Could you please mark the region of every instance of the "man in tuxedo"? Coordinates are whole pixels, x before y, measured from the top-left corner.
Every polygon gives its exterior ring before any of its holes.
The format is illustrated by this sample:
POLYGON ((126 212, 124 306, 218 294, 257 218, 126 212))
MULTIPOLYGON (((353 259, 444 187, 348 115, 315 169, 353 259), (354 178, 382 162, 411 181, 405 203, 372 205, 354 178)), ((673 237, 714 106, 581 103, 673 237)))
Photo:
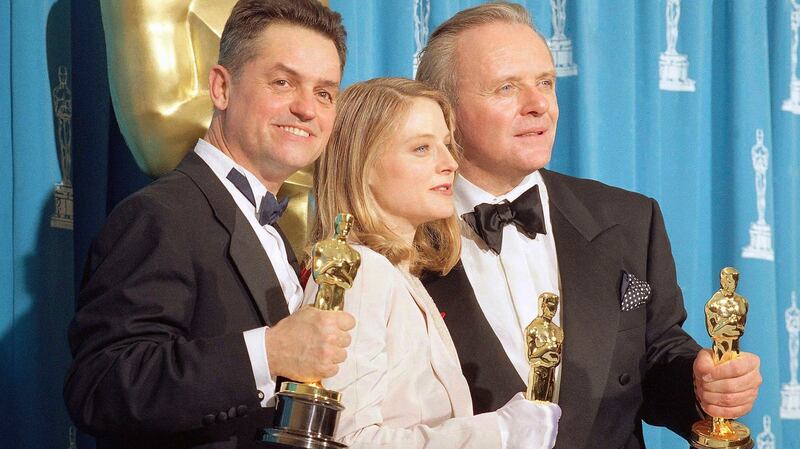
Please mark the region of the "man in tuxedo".
POLYGON ((642 421, 666 427, 688 439, 692 423, 700 418, 697 406, 716 417, 739 417, 751 409, 761 381, 758 356, 745 353, 733 362, 714 368, 710 355, 680 328, 686 316, 661 212, 655 200, 593 181, 569 177, 543 168, 550 159, 559 112, 555 90, 556 76, 552 57, 544 38, 534 29, 525 8, 514 3, 487 4, 459 12, 433 32, 419 62, 417 78, 444 91, 455 105, 458 142, 463 148, 459 179, 454 184, 456 211, 463 218, 461 263, 445 277, 428 277, 426 285, 444 315, 472 391, 475 413, 496 410, 517 392, 525 390, 529 371, 523 331, 538 313, 537 297, 544 292, 559 293, 563 305, 554 319, 565 331, 562 362, 556 373, 555 399, 562 411, 556 448, 643 448, 642 421))
POLYGON ((64 396, 71 416, 80 429, 98 437, 100 445, 112 447, 226 448, 254 446, 259 429, 270 426, 273 398, 278 376, 305 381, 333 376, 346 355, 354 320, 346 313, 303 308, 290 316, 303 300, 296 259, 275 221, 286 205, 274 197, 284 180, 319 157, 330 135, 345 57, 345 33, 340 16, 313 0, 240 0, 234 7, 221 36, 219 61, 207 78, 214 111, 209 130, 175 170, 120 203, 111 214, 90 250, 76 314, 68 332, 74 359, 65 383, 64 396))

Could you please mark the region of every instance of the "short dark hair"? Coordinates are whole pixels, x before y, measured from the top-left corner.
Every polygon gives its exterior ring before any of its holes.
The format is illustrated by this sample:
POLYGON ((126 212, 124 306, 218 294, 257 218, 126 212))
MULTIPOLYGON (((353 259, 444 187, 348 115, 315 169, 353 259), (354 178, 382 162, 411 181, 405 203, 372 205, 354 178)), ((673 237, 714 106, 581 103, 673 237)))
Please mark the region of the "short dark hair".
POLYGON ((246 63, 258 54, 258 50, 254 45, 267 27, 271 24, 280 23, 300 26, 319 33, 333 41, 339 55, 341 71, 344 69, 346 57, 346 34, 340 15, 315 0, 239 0, 234 6, 226 23, 221 37, 218 63, 228 69, 235 78, 246 63))

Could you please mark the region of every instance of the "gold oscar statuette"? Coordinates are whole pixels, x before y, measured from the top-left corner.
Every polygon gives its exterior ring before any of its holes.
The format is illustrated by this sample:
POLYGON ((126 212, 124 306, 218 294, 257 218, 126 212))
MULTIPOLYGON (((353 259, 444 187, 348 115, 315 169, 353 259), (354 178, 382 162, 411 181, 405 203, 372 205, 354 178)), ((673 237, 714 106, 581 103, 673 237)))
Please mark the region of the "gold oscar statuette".
POLYGON ((552 402, 555 384, 555 369, 560 362, 564 336, 562 329, 551 321, 557 312, 560 298, 555 294, 546 292, 539 295, 540 313, 526 328, 525 333, 527 348, 527 355, 530 366, 530 371, 526 396, 527 400, 552 402))
MULTIPOLYGON (((345 448, 346 445, 334 441, 333 437, 340 410, 344 409, 339 392, 325 389, 319 380, 311 383, 283 382, 277 395, 277 401, 273 427, 265 430, 263 441, 310 449, 335 448, 345 448)), ((354 217, 346 213, 339 213, 335 221, 335 232, 332 238, 317 242, 312 248, 312 276, 318 288, 313 307, 323 310, 338 311, 343 309, 345 291, 351 287, 360 265, 360 254, 345 242, 354 222, 354 217)))
MULTIPOLYGON (((728 267, 721 269, 720 278, 720 288, 705 305, 706 326, 709 335, 712 339, 712 351, 714 364, 718 365, 735 359, 739 353, 739 340, 744 332, 748 304, 745 298, 735 292, 738 283, 739 273, 735 268, 728 267)), ((754 446, 750 430, 744 425, 734 420, 715 417, 708 417, 692 425, 691 446, 698 449, 750 449, 754 446)))

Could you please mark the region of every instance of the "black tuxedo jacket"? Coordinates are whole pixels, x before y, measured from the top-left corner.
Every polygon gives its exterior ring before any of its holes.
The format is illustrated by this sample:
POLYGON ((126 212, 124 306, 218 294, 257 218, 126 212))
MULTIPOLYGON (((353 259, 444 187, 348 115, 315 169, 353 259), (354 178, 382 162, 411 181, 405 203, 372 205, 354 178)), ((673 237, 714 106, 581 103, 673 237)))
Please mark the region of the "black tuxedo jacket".
MULTIPOLYGON (((261 407, 242 331, 276 323, 288 314, 287 305, 272 267, 253 229, 214 172, 195 153, 189 153, 177 169, 121 202, 113 211, 90 250, 74 319, 68 333, 74 359, 65 382, 64 395, 70 415, 80 429, 98 437, 100 447, 190 447, 227 448, 253 446, 258 429, 270 425, 272 411, 261 407)), ((286 244, 292 265, 297 266, 290 245, 286 244)))
MULTIPOLYGON (((674 263, 659 206, 652 199, 593 181, 574 178, 542 169, 542 175, 549 194, 550 214, 556 247, 562 292, 564 341, 559 402, 562 411, 556 448, 569 449, 592 448, 644 448, 641 421, 667 427, 686 438, 694 421, 698 419, 692 385, 692 363, 700 347, 680 328, 686 316, 681 292, 677 284, 674 263), (646 306, 628 312, 621 312, 621 279, 625 271, 650 284, 652 292, 646 306)), ((464 373, 470 385, 475 414, 498 409, 525 386, 481 310, 463 267, 460 262, 446 277, 427 277, 426 286, 442 312, 457 349, 464 373)))

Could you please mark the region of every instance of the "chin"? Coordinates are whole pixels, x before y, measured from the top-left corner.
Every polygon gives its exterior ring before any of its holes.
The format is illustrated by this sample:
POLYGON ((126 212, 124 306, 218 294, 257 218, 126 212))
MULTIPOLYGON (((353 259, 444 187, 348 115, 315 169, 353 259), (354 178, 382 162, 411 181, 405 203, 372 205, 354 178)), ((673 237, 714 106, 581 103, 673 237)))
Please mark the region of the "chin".
POLYGON ((537 155, 520 162, 520 164, 513 168, 518 170, 521 169, 525 171, 525 175, 529 174, 541 168, 544 168, 550 161, 550 151, 545 155, 537 155))
POLYGON ((299 158, 291 160, 285 162, 285 166, 293 170, 294 171, 298 171, 306 167, 314 162, 317 158, 299 158))

